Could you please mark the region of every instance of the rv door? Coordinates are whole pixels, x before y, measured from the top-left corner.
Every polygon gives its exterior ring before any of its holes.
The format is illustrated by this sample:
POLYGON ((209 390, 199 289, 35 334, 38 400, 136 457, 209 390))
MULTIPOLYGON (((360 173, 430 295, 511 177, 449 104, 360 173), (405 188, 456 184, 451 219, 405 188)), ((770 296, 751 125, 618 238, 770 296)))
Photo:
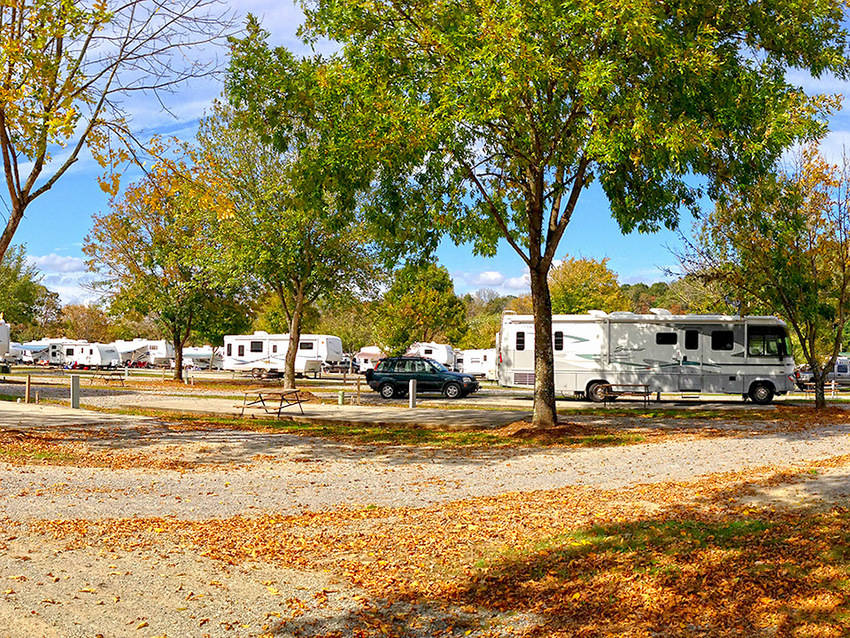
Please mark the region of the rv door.
POLYGON ((701 331, 697 328, 685 328, 683 332, 683 341, 679 355, 679 391, 698 392, 702 390, 703 385, 702 354, 701 350, 702 342, 701 331))

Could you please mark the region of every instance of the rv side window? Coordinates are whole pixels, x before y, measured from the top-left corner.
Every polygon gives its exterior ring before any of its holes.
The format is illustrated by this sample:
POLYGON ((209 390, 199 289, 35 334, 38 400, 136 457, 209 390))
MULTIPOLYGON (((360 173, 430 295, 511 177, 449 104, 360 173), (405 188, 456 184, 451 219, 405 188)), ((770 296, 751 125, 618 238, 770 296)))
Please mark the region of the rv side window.
POLYGON ((243 345, 239 345, 238 348, 238 356, 244 356, 245 352, 245 346, 243 345))
POLYGON ((685 330, 685 350, 699 350, 699 334, 700 334, 698 330, 685 330))
POLYGON ((559 331, 554 333, 554 349, 559 351, 562 350, 564 345, 563 332, 559 331))
POLYGON ((836 372, 840 374, 847 374, 848 372, 848 366, 846 365, 838 365, 836 368, 836 372))
POLYGON ((525 349, 525 332, 517 332, 516 337, 516 350, 521 351, 525 349))
POLYGON ((273 344, 272 347, 272 353, 277 353, 278 351, 278 346, 275 344, 273 344))
POLYGON ((314 346, 313 342, 300 342, 299 345, 299 349, 302 350, 313 350, 314 346))
POLYGON ((72 348, 68 348, 66 351, 66 356, 73 356, 74 352, 74 349, 72 348))
POLYGON ((263 342, 261 341, 251 341, 250 344, 250 351, 253 352, 263 352, 263 342))
POLYGON ((429 348, 424 349, 424 355, 429 355, 433 354, 433 349, 429 348))
POLYGON ((228 343, 227 346, 226 351, 226 355, 229 356, 227 357, 232 356, 232 344, 228 343))
POLYGON ((733 350, 734 344, 734 333, 730 330, 719 330, 711 332, 711 349, 717 351, 729 351, 733 350))
POLYGON ((788 354, 789 349, 786 343, 787 337, 784 328, 777 326, 748 326, 747 347, 749 356, 784 356, 788 354))
POLYGON ((674 332, 666 332, 662 333, 656 333, 656 345, 676 345, 678 342, 678 334, 674 332))

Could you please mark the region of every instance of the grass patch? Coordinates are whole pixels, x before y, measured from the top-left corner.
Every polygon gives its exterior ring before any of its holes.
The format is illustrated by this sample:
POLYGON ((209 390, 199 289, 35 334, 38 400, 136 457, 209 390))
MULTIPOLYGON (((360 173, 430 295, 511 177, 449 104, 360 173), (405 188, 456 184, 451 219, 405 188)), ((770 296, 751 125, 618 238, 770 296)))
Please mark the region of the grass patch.
POLYGON ((16 445, 10 446, 4 445, 0 445, 0 459, 13 464, 24 464, 34 462, 42 462, 52 464, 66 464, 74 460, 73 456, 63 452, 53 450, 35 449, 31 449, 22 445, 16 445))

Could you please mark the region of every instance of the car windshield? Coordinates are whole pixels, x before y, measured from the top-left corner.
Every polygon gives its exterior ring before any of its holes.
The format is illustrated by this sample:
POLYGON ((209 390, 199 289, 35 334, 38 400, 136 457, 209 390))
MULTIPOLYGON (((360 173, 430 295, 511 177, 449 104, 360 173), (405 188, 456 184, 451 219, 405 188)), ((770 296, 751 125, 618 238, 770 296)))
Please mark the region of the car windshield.
POLYGON ((447 368, 440 363, 432 359, 424 359, 440 372, 447 372, 448 370, 447 368))

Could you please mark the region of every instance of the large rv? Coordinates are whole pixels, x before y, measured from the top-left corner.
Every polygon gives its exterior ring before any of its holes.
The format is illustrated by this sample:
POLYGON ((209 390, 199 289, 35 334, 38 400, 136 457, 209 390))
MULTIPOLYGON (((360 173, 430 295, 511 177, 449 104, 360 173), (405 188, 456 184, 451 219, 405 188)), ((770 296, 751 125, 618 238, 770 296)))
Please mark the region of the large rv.
POLYGON ((33 352, 33 356, 38 363, 65 367, 104 368, 114 368, 121 364, 120 356, 116 348, 110 344, 91 343, 81 340, 48 339, 37 342, 29 342, 23 346, 33 352))
MULTIPOLYGON (((254 377, 272 376, 281 374, 285 368, 285 360, 289 342, 289 334, 270 334, 258 331, 251 335, 228 335, 224 337, 224 355, 223 370, 250 371, 254 377)), ((301 375, 312 374, 317 375, 321 372, 323 364, 339 364, 344 358, 340 337, 329 335, 301 334, 295 364, 295 373, 301 375)))
MULTIPOLYGON (((565 395, 584 396, 594 401, 601 401, 609 394, 607 384, 638 384, 648 386, 649 392, 670 392, 739 394, 759 404, 769 404, 775 396, 794 389, 794 364, 784 322, 774 317, 706 315, 674 315, 664 309, 652 309, 651 314, 641 315, 625 312, 606 313, 594 310, 585 315, 554 315, 552 324, 556 391, 565 395)), ((533 386, 535 381, 534 360, 534 325, 532 316, 505 313, 497 340, 499 355, 498 380, 502 386, 533 386)))

